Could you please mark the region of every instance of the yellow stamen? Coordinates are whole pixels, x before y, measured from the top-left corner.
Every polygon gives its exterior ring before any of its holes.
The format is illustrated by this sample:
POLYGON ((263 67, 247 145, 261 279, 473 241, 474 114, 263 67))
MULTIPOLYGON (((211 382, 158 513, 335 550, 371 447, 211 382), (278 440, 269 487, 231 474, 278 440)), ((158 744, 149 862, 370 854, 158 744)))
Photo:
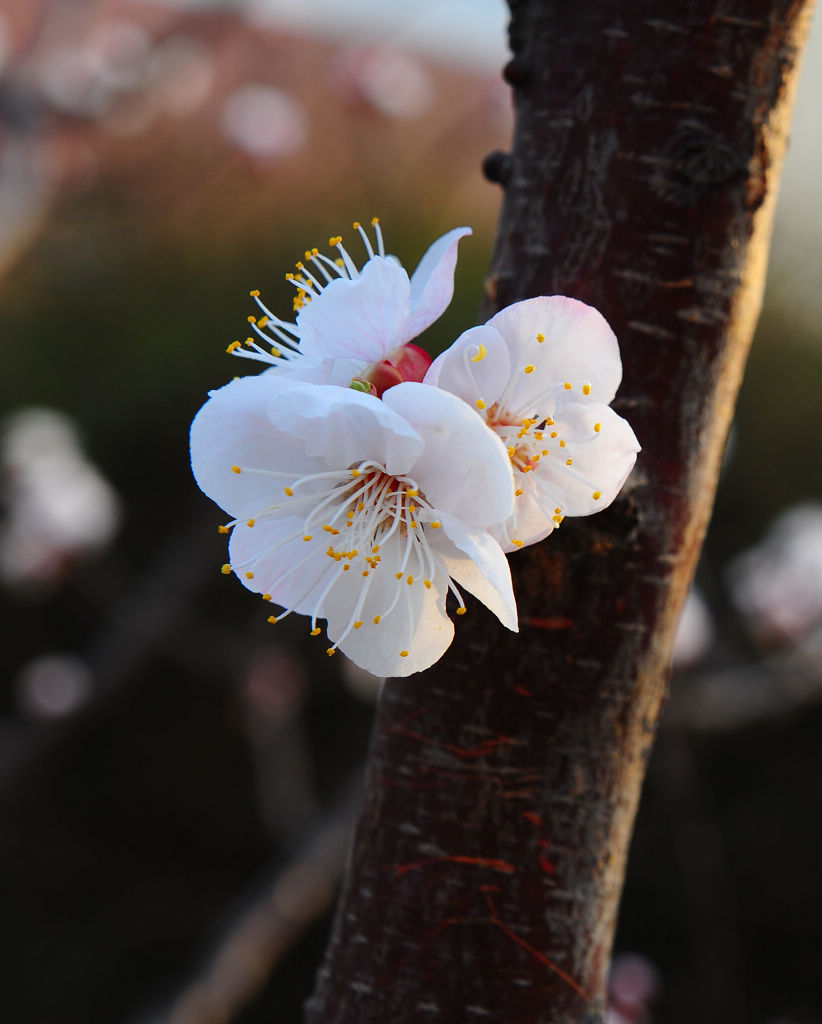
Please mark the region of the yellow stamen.
POLYGON ((591 391, 591 387, 590 384, 584 384, 582 390, 584 395, 590 395, 591 391))
POLYGON ((256 289, 250 291, 249 295, 255 298, 259 297, 260 293, 260 291, 256 289))
POLYGON ((276 624, 278 620, 276 616, 272 615, 268 617, 267 621, 272 624, 276 624))
POLYGON ((226 574, 226 575, 231 573, 232 569, 229 563, 226 563, 221 566, 221 573, 226 574))
POLYGON ((433 529, 437 529, 441 528, 441 522, 437 521, 432 521, 430 524, 433 529))
POLYGON ((565 382, 564 387, 565 390, 571 390, 573 385, 569 382, 565 382))
POLYGON ((373 620, 374 624, 379 624, 381 620, 381 616, 380 615, 376 615, 373 620))
POLYGON ((254 579, 254 573, 253 571, 249 571, 245 573, 246 578, 250 580, 254 579))
POLYGON ((595 432, 600 432, 602 428, 602 427, 601 423, 595 423, 594 428, 595 432))
POLYGON ((403 657, 408 657, 410 653, 406 650, 404 650, 399 652, 400 656, 403 657))
POLYGON ((545 341, 545 337, 543 333, 538 333, 536 337, 538 342, 538 343, 542 343, 545 341))
POLYGON ((353 628, 356 630, 362 627, 363 623, 362 621, 358 621, 353 624, 353 628))
POLYGON ((530 374, 534 372, 536 368, 534 364, 530 364, 524 367, 524 371, 526 374, 530 374))
POLYGON ((478 347, 477 355, 470 357, 471 361, 475 363, 480 361, 486 357, 487 353, 486 347, 482 343, 478 347))
POLYGON ((466 614, 467 609, 463 606, 457 608, 456 613, 458 615, 462 615, 466 614))
POLYGON ((322 630, 318 627, 316 627, 310 631, 310 635, 312 636, 316 636, 320 634, 322 630))
POLYGON ((291 487, 287 486, 284 489, 285 494, 290 497, 291 495, 292 497, 294 493, 291 487))
POLYGON ((241 469, 239 466, 235 465, 231 467, 232 471, 236 474, 240 474, 241 473, 241 469))
POLYGON ((602 496, 600 491, 595 491, 592 496, 594 500, 599 500, 602 496))
POLYGON ((230 531, 230 526, 220 525, 218 527, 218 533, 223 534, 228 534, 230 531))
POLYGON ((481 398, 475 401, 478 409, 482 410, 486 408, 486 404, 481 398))

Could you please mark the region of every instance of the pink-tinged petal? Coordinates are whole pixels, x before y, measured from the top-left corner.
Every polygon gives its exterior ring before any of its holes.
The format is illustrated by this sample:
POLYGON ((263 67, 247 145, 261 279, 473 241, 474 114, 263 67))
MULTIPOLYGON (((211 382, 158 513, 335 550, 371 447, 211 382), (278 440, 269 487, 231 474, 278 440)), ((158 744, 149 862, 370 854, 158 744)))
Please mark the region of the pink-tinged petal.
POLYGON ((335 385, 341 387, 349 387, 352 380, 362 372, 363 364, 361 360, 348 358, 333 358, 318 360, 304 358, 295 360, 280 367, 273 367, 262 372, 266 374, 275 375, 294 382, 335 385))
POLYGON ((576 390, 586 387, 585 396, 593 402, 611 403, 621 380, 622 370, 618 341, 604 317, 594 308, 574 299, 563 296, 542 296, 515 303, 505 308, 488 321, 505 339, 509 347, 512 374, 518 375, 515 389, 505 404, 510 411, 530 415, 535 400, 550 387, 563 388, 567 381, 576 390), (535 370, 525 373, 527 366, 533 366, 535 370))
POLYGON ((365 460, 372 460, 384 466, 391 475, 405 474, 424 449, 423 439, 403 417, 377 398, 349 388, 296 383, 285 389, 268 407, 269 420, 277 429, 300 439, 308 456, 322 458, 330 467, 345 468, 365 460))
POLYGON ((411 279, 410 286, 410 314, 402 333, 401 342, 414 338, 441 316, 452 299, 454 287, 454 274, 457 258, 457 250, 460 239, 473 233, 469 227, 461 227, 452 230, 433 243, 421 260, 411 279))
POLYGON ((367 364, 381 360, 393 348, 408 338, 399 334, 409 315, 410 282, 404 269, 393 258, 373 257, 354 280, 336 279, 302 308, 297 320, 301 351, 311 358, 357 358, 367 364))
POLYGON ((457 396, 474 408, 481 410, 489 408, 499 399, 509 379, 511 367, 507 344, 495 328, 484 325, 472 328, 465 332, 445 351, 435 359, 424 379, 424 383, 438 387, 457 396))
POLYGON ((213 392, 192 423, 190 439, 192 469, 197 483, 203 491, 233 517, 251 517, 261 508, 270 504, 272 489, 280 493, 279 476, 266 475, 273 472, 298 476, 311 471, 312 460, 306 458, 302 443, 274 428, 267 414, 268 406, 289 387, 274 375, 263 375, 240 378, 213 392))
POLYGON ((408 472, 418 482, 429 503, 436 508, 456 516, 469 525, 484 527, 504 520, 510 515, 513 505, 513 480, 509 457, 501 441, 478 414, 459 398, 445 391, 424 384, 405 382, 385 392, 383 403, 404 418, 425 440, 425 449, 408 472))
POLYGON ((325 603, 328 635, 332 642, 339 640, 339 649, 361 667, 378 676, 405 676, 427 668, 441 657, 453 639, 454 625, 444 610, 449 579, 442 565, 437 564, 429 581, 432 587, 426 587, 422 578, 416 578, 411 586, 394 578, 403 558, 404 544, 395 534, 380 550, 382 561, 372 573, 364 600, 360 603, 363 579, 347 573, 338 581, 325 603), (352 628, 353 616, 363 624, 357 629, 352 628), (399 599, 395 601, 397 587, 401 587, 399 599), (373 622, 378 615, 380 619, 378 625, 373 622))
POLYGON ((486 605, 507 629, 518 632, 518 618, 509 565, 501 547, 488 532, 471 530, 454 517, 442 515, 442 527, 445 537, 437 541, 435 549, 443 560, 450 575, 454 580, 486 605))
MULTIPOLYGON (((551 430, 558 436, 544 440, 550 454, 542 457, 530 473, 515 473, 515 484, 524 493, 516 499, 515 516, 505 525, 508 537, 522 542, 521 546, 536 542, 551 532, 556 523, 553 516, 579 516, 588 515, 606 508, 615 498, 634 466, 639 446, 630 424, 605 405, 567 404, 551 430)), ((514 547, 504 542, 499 531, 493 531, 507 551, 514 547)))

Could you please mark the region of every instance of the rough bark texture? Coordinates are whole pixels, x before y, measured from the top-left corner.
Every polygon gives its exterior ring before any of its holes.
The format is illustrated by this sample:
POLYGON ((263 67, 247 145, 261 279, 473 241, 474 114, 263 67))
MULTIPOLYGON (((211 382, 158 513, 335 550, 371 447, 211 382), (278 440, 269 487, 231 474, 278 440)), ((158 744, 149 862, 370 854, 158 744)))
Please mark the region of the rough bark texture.
POLYGON ((672 634, 709 518, 717 472, 758 308, 797 52, 810 12, 803 0, 638 0, 511 0, 513 58, 505 73, 515 90, 517 121, 513 154, 489 157, 485 171, 507 188, 487 293, 488 311, 536 294, 568 293, 602 309, 621 341, 625 375, 616 408, 631 421, 644 448, 631 481, 612 508, 587 520, 566 520, 558 534, 511 557, 522 631, 510 635, 476 604, 458 624, 456 641, 442 662, 421 676, 388 683, 379 709, 364 800, 334 934, 307 1017, 310 1024, 403 1024, 422 1021, 569 1024, 602 1020, 605 979, 632 820, 666 682, 672 634))

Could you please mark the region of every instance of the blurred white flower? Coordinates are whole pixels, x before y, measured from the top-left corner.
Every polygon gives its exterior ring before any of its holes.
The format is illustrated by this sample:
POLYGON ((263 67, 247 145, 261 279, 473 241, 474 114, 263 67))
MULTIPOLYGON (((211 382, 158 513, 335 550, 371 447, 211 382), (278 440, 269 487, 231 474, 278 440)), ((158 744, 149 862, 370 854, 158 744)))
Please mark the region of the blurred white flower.
POLYGON ((676 631, 673 652, 673 666, 677 669, 685 669, 699 662, 706 654, 711 644, 714 634, 713 620, 707 604, 700 590, 694 585, 687 595, 676 631))
POLYGON ((344 92, 350 102, 366 104, 385 116, 393 118, 413 118, 423 115, 434 102, 435 92, 431 75, 418 59, 391 46, 377 46, 368 48, 359 47, 348 49, 339 54, 332 67, 332 79, 344 92))
POLYGON ((280 90, 270 86, 260 85, 246 85, 232 92, 223 103, 221 119, 222 129, 228 139, 254 159, 270 161, 290 156, 302 149, 308 138, 308 117, 303 107, 297 100, 280 90))
POLYGON ((788 642, 797 638, 822 620, 822 504, 804 503, 787 510, 773 524, 761 543, 736 558, 729 566, 727 576, 731 597, 752 635, 766 644, 788 642))
POLYGON ((49 409, 31 408, 14 414, 5 424, 0 455, 5 515, 0 528, 0 579, 13 586, 57 581, 77 559, 105 547, 113 537, 119 523, 119 502, 114 491, 82 451, 76 430, 67 416, 49 409))
POLYGON ((88 700, 93 688, 93 682, 91 670, 85 661, 70 653, 54 653, 35 658, 24 666, 14 681, 14 689, 18 705, 23 713, 33 718, 58 718, 72 713, 88 700))

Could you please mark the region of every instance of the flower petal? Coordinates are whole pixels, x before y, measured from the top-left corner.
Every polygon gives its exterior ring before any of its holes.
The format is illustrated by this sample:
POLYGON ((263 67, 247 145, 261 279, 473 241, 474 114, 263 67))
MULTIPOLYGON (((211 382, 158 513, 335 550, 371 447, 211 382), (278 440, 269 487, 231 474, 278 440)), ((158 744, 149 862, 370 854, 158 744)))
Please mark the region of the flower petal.
POLYGON ((361 461, 371 459, 383 466, 391 475, 400 475, 406 472, 423 450, 424 440, 403 417, 377 398, 352 389, 333 386, 293 383, 268 405, 268 413, 271 423, 285 433, 301 439, 307 455, 324 459, 328 466, 345 468, 361 461))
POLYGON ((444 610, 448 586, 448 576, 442 564, 437 563, 428 588, 420 578, 411 585, 395 579, 395 570, 401 563, 404 544, 396 534, 381 549, 382 562, 372 575, 365 599, 358 609, 362 579, 347 574, 339 580, 325 602, 328 636, 334 642, 348 630, 339 644, 340 649, 361 667, 378 676, 405 676, 428 667, 441 657, 453 639, 454 625, 444 610), (364 624, 358 629, 349 628, 356 608, 356 617, 364 624), (394 602, 397 586, 401 588, 398 601, 394 602), (378 615, 381 619, 377 625, 374 620, 378 615))
POLYGON ((264 374, 237 379, 212 393, 193 421, 190 436, 192 470, 199 486, 207 495, 231 515, 240 518, 249 517, 271 502, 272 478, 265 473, 276 472, 298 476, 305 472, 305 454, 301 443, 276 429, 267 415, 268 406, 283 390, 283 382, 274 375, 264 374), (264 471, 247 473, 244 468, 264 471))
MULTIPOLYGON (((524 493, 517 498, 516 517, 506 524, 508 535, 527 545, 542 539, 554 528, 553 516, 558 507, 562 516, 584 516, 603 510, 613 501, 633 468, 640 448, 631 426, 607 405, 572 403, 561 408, 553 428, 558 437, 549 441, 551 454, 542 458, 530 473, 516 473, 516 484, 524 493), (559 447, 559 440, 565 440, 565 446, 559 447)), ((501 533, 495 529, 494 533, 507 551, 513 547, 503 541, 501 533)))
MULTIPOLYGON (((527 366, 534 366, 534 371, 520 373, 514 390, 504 404, 513 412, 531 415, 534 401, 552 381, 561 389, 566 381, 578 388, 587 384, 586 396, 593 402, 611 403, 621 380, 622 369, 617 340, 606 320, 597 310, 577 300, 563 296, 542 296, 515 303, 503 309, 488 321, 504 338, 509 347, 512 373, 516 374, 527 366)), ((539 411, 552 415, 552 411, 543 406, 539 411)))
POLYGON ((401 343, 415 337, 442 315, 452 299, 454 287, 454 274, 457 258, 457 250, 460 239, 473 233, 469 227, 460 227, 452 230, 433 243, 423 257, 411 278, 410 287, 410 315, 402 332, 401 343))
POLYGON ((501 547, 488 532, 471 530, 454 517, 443 515, 442 526, 445 537, 437 540, 435 549, 442 558, 451 577, 486 605, 509 630, 518 631, 518 618, 509 565, 501 547))
POLYGON ((464 402, 446 391, 416 382, 403 382, 384 393, 383 403, 403 417, 425 440, 425 449, 407 472, 417 480, 428 501, 438 509, 456 516, 469 525, 485 527, 506 519, 513 509, 513 480, 509 457, 499 437, 487 427, 483 419, 464 402))
POLYGON ((297 319, 301 350, 305 355, 320 358, 356 358, 368 363, 382 360, 392 348, 413 336, 401 332, 408 319, 411 284, 404 269, 393 259, 378 256, 371 258, 354 280, 338 279, 333 281, 303 307, 297 319))
POLYGON ((500 396, 509 378, 511 367, 507 344, 496 329, 483 325, 467 330, 446 350, 434 360, 424 379, 424 383, 438 387, 456 395, 472 407, 481 410, 494 404, 500 396))

